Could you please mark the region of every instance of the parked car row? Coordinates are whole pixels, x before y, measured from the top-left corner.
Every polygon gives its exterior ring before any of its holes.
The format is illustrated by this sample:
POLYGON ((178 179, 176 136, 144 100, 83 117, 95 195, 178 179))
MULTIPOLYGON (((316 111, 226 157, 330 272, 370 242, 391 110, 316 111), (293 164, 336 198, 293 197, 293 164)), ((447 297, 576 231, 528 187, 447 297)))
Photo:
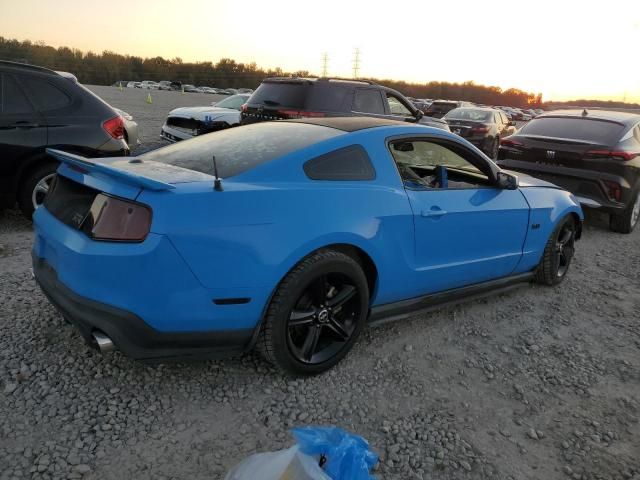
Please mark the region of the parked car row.
POLYGON ((122 81, 116 82, 111 86, 118 87, 137 88, 153 90, 182 91, 196 93, 204 93, 224 95, 234 95, 240 93, 252 93, 254 89, 246 88, 238 88, 240 89, 229 88, 225 89, 206 86, 201 86, 197 87, 191 84, 184 84, 178 81, 171 81, 165 80, 160 82, 148 81, 139 82, 135 81, 122 81))
POLYGON ((430 126, 449 131, 448 123, 443 120, 427 117, 399 92, 372 82, 364 81, 327 78, 303 78, 277 77, 265 79, 252 95, 238 94, 210 107, 196 107, 176 109, 170 113, 161 130, 161 137, 172 142, 241 124, 249 124, 269 120, 273 120, 343 116, 363 116, 387 119, 393 119, 430 126))

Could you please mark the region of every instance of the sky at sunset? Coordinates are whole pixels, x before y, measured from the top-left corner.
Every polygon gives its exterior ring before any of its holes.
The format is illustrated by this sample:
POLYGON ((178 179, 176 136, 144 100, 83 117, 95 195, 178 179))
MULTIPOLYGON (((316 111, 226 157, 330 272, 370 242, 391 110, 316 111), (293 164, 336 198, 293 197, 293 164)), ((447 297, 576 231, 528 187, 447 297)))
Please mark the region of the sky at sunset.
POLYGON ((287 71, 306 70, 320 74, 323 53, 328 53, 330 75, 350 77, 354 49, 359 47, 361 60, 360 76, 420 82, 436 80, 458 82, 472 80, 477 83, 543 93, 545 100, 566 100, 586 97, 640 102, 640 63, 637 59, 640 42, 640 0, 577 1, 573 0, 511 0, 507 2, 407 0, 385 1, 344 1, 244 0, 240 2, 208 0, 166 1, 162 0, 113 2, 86 0, 0 0, 0 36, 100 52, 106 50, 141 56, 181 57, 185 61, 216 61, 226 57, 267 67, 280 67, 287 71))

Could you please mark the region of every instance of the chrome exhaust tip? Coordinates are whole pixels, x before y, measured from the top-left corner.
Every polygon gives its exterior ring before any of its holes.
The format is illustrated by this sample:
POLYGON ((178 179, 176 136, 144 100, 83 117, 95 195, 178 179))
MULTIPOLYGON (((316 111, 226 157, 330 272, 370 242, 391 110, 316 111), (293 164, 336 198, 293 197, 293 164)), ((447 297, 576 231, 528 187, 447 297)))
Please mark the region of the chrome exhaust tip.
POLYGON ((93 338, 97 345, 101 353, 105 353, 114 350, 115 346, 112 340, 106 335, 102 332, 98 331, 94 331, 92 334, 93 338))

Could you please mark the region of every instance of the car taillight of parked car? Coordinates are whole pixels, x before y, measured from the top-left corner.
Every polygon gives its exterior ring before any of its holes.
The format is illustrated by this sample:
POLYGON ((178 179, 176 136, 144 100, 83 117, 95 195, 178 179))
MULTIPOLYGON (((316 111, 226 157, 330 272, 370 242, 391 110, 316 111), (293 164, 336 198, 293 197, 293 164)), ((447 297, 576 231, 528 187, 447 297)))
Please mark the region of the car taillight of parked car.
POLYGON ((113 197, 103 194, 98 194, 95 198, 90 209, 89 213, 82 226, 82 230, 94 240, 129 242, 142 242, 150 232, 152 213, 150 208, 144 205, 113 197))
POLYGON ((489 131, 489 127, 487 126, 476 126, 471 129, 471 133, 476 134, 483 134, 488 132, 489 131))
POLYGON ((609 158, 614 160, 629 161, 635 158, 640 155, 640 153, 636 152, 623 151, 613 150, 615 151, 607 150, 588 150, 585 155, 588 158, 609 158))
POLYGON ((113 138, 119 140, 124 138, 125 129, 123 117, 117 116, 103 122, 102 126, 105 131, 113 138))
POLYGON ((297 118, 301 118, 326 117, 325 113, 321 112, 317 112, 298 110, 277 110, 277 113, 284 118, 294 119, 297 118))

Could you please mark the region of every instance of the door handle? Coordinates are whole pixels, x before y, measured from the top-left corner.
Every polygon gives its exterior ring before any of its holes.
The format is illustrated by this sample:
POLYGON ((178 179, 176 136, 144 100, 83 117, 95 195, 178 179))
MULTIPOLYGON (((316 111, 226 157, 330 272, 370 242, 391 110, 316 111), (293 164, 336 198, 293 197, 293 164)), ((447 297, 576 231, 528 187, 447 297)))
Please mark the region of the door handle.
POLYGON ((447 211, 441 209, 441 208, 437 207, 433 207, 429 210, 423 210, 422 209, 421 216, 426 217, 439 217, 443 216, 447 214, 447 211))

